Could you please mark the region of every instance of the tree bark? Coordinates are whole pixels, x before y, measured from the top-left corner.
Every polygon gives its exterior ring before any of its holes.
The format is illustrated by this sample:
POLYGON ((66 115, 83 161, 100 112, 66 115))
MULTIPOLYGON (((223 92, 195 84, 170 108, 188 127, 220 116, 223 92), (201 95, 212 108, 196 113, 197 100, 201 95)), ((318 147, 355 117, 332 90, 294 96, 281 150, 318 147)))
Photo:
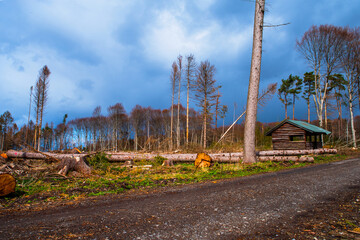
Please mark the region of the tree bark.
POLYGON ((246 113, 245 123, 244 142, 244 163, 252 163, 256 162, 255 144, 255 132, 257 113, 257 108, 259 87, 261 67, 262 47, 263 25, 265 6, 265 0, 257 0, 255 3, 254 32, 253 30, 253 45, 251 67, 249 83, 246 113))

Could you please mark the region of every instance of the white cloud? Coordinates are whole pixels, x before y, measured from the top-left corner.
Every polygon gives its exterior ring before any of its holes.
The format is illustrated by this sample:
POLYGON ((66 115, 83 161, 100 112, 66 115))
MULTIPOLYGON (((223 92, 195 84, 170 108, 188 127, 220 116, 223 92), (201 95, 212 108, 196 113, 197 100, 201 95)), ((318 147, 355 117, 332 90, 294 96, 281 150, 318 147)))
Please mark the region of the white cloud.
POLYGON ((10 112, 19 112, 23 113, 28 111, 29 97, 30 87, 34 85, 38 76, 39 71, 46 63, 52 73, 50 77, 49 97, 48 108, 53 109, 82 109, 94 106, 96 103, 92 93, 102 90, 102 81, 97 81, 99 69, 91 69, 91 67, 80 62, 63 58, 54 50, 34 45, 28 45, 17 48, 13 51, 7 54, 0 55, 0 71, 2 74, 0 77, 0 88, 7 90, 2 92, 2 99, 6 99, 5 104, 0 106, 0 111, 10 110, 10 112), (79 83, 81 79, 87 79, 96 83, 92 92, 85 88, 81 88, 79 83))
POLYGON ((27 17, 37 28, 41 28, 46 31, 55 32, 60 35, 75 42, 88 51, 95 53, 99 57, 105 60, 118 54, 125 51, 122 45, 116 40, 115 33, 122 25, 126 24, 128 15, 136 5, 137 1, 130 0, 126 1, 109 0, 104 3, 103 1, 87 0, 80 0, 76 1, 70 0, 63 0, 59 1, 55 0, 48 1, 35 0, 31 1, 24 1, 22 6, 23 10, 27 17))
POLYGON ((236 23, 229 23, 229 26, 223 26, 214 19, 207 19, 206 24, 197 22, 200 19, 196 16, 192 17, 184 15, 181 17, 174 15, 170 9, 157 12, 153 21, 147 24, 145 35, 142 41, 145 54, 148 59, 159 61, 160 63, 169 64, 179 54, 194 53, 196 57, 207 58, 211 58, 232 59, 238 56, 243 50, 248 49, 250 43, 251 47, 252 30, 251 26, 242 27, 236 23), (202 27, 196 27, 200 25, 202 27))

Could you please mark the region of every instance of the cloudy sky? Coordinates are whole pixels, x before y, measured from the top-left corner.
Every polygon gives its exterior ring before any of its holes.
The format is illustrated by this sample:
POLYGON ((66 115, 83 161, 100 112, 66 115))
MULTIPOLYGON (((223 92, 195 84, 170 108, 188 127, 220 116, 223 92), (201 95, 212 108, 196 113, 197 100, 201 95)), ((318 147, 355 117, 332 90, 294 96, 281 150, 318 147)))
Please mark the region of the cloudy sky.
MULTIPOLYGON (((217 68, 216 80, 222 87, 222 103, 229 106, 228 123, 232 118, 234 102, 237 114, 242 111, 246 103, 247 89, 250 69, 254 4, 253 0, 53 0, 0 0, 0 114, 7 110, 11 112, 17 123, 21 125, 27 121, 30 87, 35 84, 40 69, 45 65, 51 69, 49 99, 46 111, 45 121, 59 123, 66 112, 70 119, 90 116, 96 106, 100 105, 105 116, 109 106, 119 102, 123 104, 128 113, 137 104, 159 108, 167 108, 171 105, 170 82, 169 77, 172 63, 179 54, 186 55, 193 52, 197 62, 208 60, 217 68)), ((354 27, 360 26, 360 0, 267 0, 265 24, 291 24, 275 28, 265 28, 264 37, 261 88, 265 88, 270 83, 279 82, 290 74, 302 75, 309 70, 305 62, 295 49, 295 42, 313 25, 329 24, 354 27)), ((259 110, 259 121, 281 121, 284 117, 283 107, 276 96, 267 106, 259 110)), ((296 110, 296 118, 306 119, 306 106, 300 103, 296 110)))

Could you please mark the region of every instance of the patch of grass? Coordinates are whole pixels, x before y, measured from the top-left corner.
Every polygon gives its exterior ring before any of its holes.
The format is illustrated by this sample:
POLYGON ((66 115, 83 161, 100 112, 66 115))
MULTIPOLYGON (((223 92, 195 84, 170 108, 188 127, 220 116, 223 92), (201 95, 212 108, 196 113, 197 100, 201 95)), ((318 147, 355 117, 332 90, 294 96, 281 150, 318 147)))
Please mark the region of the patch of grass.
MULTIPOLYGON (((166 167, 160 166, 165 159, 161 157, 156 157, 154 161, 148 161, 140 160, 136 161, 136 165, 154 165, 148 170, 137 168, 126 168, 121 166, 121 163, 109 163, 106 154, 98 154, 89 160, 89 164, 95 169, 95 174, 87 178, 46 178, 39 175, 35 177, 18 177, 16 193, 6 198, 0 198, 0 204, 6 207, 13 204, 32 203, 42 201, 75 200, 90 196, 97 196, 109 194, 116 194, 125 192, 131 189, 149 189, 159 187, 219 180, 277 171, 284 169, 296 168, 310 165, 313 163, 285 162, 259 162, 251 165, 239 163, 225 164, 215 163, 211 168, 203 169, 200 168, 196 169, 194 165, 189 163, 185 163, 177 164, 172 167, 166 167)), ((323 163, 345 159, 348 155, 340 154, 334 155, 324 155, 314 156, 315 163, 323 163)))
POLYGON ((349 157, 348 155, 340 154, 333 154, 331 155, 317 155, 313 156, 314 158, 314 163, 319 163, 317 164, 324 163, 328 163, 330 162, 344 160, 348 158, 349 157))

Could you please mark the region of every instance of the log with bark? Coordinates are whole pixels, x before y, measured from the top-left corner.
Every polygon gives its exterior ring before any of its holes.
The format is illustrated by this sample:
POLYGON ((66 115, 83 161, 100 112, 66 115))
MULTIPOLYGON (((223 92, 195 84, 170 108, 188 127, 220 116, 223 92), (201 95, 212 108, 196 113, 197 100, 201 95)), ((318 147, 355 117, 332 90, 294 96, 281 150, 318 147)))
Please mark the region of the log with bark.
POLYGON ((6 152, 6 153, 9 158, 15 158, 34 159, 47 159, 48 157, 52 157, 61 160, 70 158, 74 158, 76 156, 84 157, 88 155, 89 154, 61 154, 51 153, 45 152, 47 153, 33 152, 26 152, 11 150, 10 150, 6 152))
POLYGON ((11 175, 6 173, 0 173, 0 197, 8 195, 11 193, 15 192, 16 182, 15 178, 11 175))

